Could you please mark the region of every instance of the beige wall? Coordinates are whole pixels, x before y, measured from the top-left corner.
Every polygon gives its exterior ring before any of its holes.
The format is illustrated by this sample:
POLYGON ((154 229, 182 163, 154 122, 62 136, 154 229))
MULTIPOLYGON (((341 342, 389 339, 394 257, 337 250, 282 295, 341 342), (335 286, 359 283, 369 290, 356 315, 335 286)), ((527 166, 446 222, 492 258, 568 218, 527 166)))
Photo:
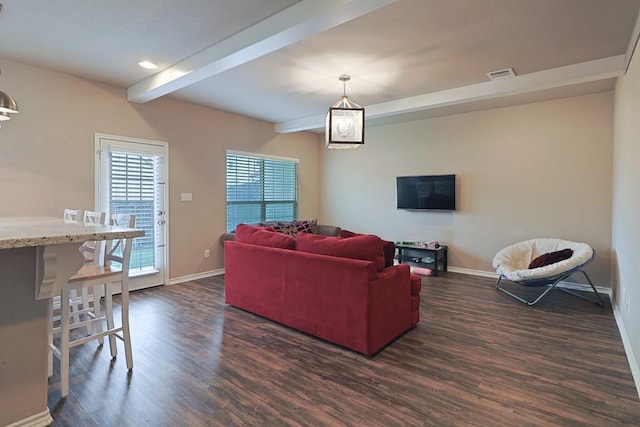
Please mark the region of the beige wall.
POLYGON ((610 286, 612 137, 613 94, 603 93, 593 95, 484 111, 367 129, 365 146, 355 151, 323 151, 322 221, 338 224, 355 231, 374 233, 391 240, 437 240, 449 246, 449 265, 478 272, 494 272, 490 262, 497 251, 509 244, 534 237, 553 237, 589 242, 599 255, 588 269, 595 283, 601 286, 610 286), (455 213, 403 211, 395 209, 395 179, 396 175, 441 174, 454 173, 458 179, 458 209, 455 213))
POLYGON ((640 193, 638 184, 640 180, 640 99, 640 54, 636 51, 626 75, 617 80, 615 99, 614 139, 613 208, 613 255, 612 275, 614 302, 616 306, 616 314, 632 371, 640 393, 640 264, 638 255, 640 254, 640 193))
POLYGON ((94 132, 169 142, 169 200, 170 278, 177 278, 223 268, 223 260, 218 238, 225 230, 225 195, 224 190, 225 151, 229 149, 291 157, 300 159, 300 217, 316 217, 319 211, 319 156, 321 145, 317 135, 307 133, 276 135, 269 123, 193 105, 171 98, 162 98, 146 104, 134 104, 126 101, 126 90, 3 59, 2 64, 1 88, 18 102, 21 112, 0 129, 0 216, 17 215, 41 215, 60 216, 65 207, 89 209, 94 207, 94 132), (193 202, 180 202, 180 192, 193 192, 193 202), (211 258, 205 260, 203 251, 211 248, 211 258))

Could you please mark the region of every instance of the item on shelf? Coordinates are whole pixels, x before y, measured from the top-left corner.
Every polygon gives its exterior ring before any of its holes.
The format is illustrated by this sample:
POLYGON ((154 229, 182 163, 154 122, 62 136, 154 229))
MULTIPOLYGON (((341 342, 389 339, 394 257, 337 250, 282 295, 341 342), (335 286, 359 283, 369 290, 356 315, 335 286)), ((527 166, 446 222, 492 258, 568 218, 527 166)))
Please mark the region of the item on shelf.
POLYGON ((433 270, 429 269, 430 268, 422 267, 410 266, 410 272, 416 274, 424 276, 430 276, 433 274, 433 270))
POLYGON ((440 246, 438 242, 436 241, 431 241, 426 243, 425 247, 429 249, 434 249, 434 250, 439 248, 440 246))

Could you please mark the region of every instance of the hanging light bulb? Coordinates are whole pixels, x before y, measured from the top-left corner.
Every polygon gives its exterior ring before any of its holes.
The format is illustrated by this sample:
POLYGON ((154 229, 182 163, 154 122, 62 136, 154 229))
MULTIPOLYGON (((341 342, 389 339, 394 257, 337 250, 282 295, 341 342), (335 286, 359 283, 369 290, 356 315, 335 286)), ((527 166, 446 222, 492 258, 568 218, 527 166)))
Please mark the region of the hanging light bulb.
POLYGON ((358 148, 364 144, 364 108, 347 97, 346 92, 346 81, 350 80, 350 75, 340 75, 339 80, 343 82, 343 96, 339 101, 330 107, 326 117, 326 127, 325 131, 326 141, 326 147, 330 149, 351 149, 358 148))

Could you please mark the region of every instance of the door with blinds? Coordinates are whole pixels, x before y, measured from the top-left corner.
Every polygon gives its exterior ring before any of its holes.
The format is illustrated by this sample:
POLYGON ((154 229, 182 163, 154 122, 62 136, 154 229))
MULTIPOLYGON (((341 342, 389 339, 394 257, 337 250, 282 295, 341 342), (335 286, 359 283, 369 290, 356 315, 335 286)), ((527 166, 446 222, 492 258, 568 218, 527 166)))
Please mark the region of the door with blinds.
POLYGON ((131 290, 161 285, 168 283, 167 255, 167 190, 168 148, 167 143, 100 134, 95 134, 96 160, 96 209, 104 212, 134 214, 136 218, 136 228, 144 230, 145 236, 134 239, 132 247, 129 276, 131 290))

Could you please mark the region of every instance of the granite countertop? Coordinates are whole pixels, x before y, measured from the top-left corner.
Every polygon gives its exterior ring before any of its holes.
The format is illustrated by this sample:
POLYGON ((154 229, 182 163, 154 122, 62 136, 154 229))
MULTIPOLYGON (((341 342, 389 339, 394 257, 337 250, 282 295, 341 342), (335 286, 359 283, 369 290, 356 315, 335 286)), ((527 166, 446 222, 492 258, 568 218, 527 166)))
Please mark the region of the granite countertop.
POLYGON ((0 217, 0 249, 30 247, 90 241, 109 240, 117 238, 130 238, 144 236, 144 230, 100 225, 87 225, 75 222, 65 222, 62 218, 27 216, 23 217, 0 217))

